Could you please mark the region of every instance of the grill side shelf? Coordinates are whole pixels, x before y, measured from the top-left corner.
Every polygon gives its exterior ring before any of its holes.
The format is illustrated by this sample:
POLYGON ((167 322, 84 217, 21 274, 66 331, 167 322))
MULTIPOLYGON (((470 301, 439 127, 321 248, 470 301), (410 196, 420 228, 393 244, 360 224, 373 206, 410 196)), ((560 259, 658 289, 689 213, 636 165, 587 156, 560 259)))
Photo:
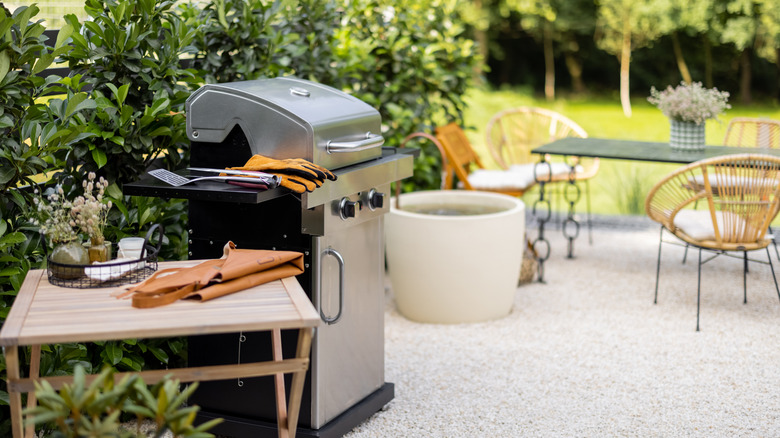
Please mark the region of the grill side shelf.
MULTIPOLYGON (((291 192, 280 188, 262 191, 243 188, 222 182, 202 181, 183 186, 175 187, 148 175, 144 175, 140 180, 124 185, 124 195, 185 199, 203 201, 213 201, 256 204, 280 197, 291 192)), ((180 170, 174 173, 184 176, 189 176, 190 172, 186 170, 180 170)))
MULTIPOLYGON (((411 176, 413 169, 413 158, 419 154, 419 149, 399 149, 383 146, 381 158, 335 170, 334 173, 340 178, 336 181, 327 181, 323 187, 304 195, 304 204, 306 208, 312 208, 341 196, 411 176)), ((292 193, 287 189, 279 188, 262 191, 240 187, 222 182, 202 181, 178 187, 172 186, 149 175, 144 175, 140 180, 124 185, 124 195, 141 196, 235 203, 257 204, 292 193)), ((192 173, 185 169, 174 172, 179 175, 191 177, 192 173)))

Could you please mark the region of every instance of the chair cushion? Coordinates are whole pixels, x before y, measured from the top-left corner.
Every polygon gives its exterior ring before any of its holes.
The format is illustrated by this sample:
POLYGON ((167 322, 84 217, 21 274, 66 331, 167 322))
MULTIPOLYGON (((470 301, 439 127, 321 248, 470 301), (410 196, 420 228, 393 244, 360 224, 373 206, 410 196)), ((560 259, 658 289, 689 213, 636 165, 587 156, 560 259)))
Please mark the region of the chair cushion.
MULTIPOLYGON (((529 163, 527 164, 511 165, 508 171, 529 173, 533 176, 534 169, 538 164, 539 166, 537 171, 540 178, 545 178, 548 174, 547 166, 543 165, 540 163, 529 163)), ((555 177, 569 174, 571 168, 568 164, 561 162, 552 162, 554 163, 545 162, 545 164, 549 165, 552 176, 555 177)), ((580 165, 575 165, 575 173, 582 173, 585 169, 580 165)))
POLYGON ((530 172, 526 171, 513 171, 478 169, 471 173, 468 178, 469 182, 474 189, 491 190, 499 190, 503 189, 518 190, 524 190, 534 185, 535 182, 532 170, 530 172))
MULTIPOLYGON (((715 233, 709 210, 689 210, 685 209, 678 212, 673 221, 674 226, 692 238, 699 241, 715 239, 715 233)), ((718 226, 722 236, 725 231, 723 228, 725 223, 735 225, 738 230, 742 230, 749 234, 751 234, 756 231, 755 226, 745 222, 745 220, 732 212, 724 212, 729 221, 724 221, 724 213, 720 211, 716 211, 715 215, 718 226)))
MULTIPOLYGON (((751 187, 757 185, 763 185, 768 188, 772 188, 776 187, 778 182, 774 180, 762 178, 740 177, 733 177, 728 180, 726 187, 745 186, 751 187)), ((708 178, 711 187, 714 193, 718 193, 720 191, 719 182, 716 176, 710 175, 708 178)), ((704 185, 704 175, 698 175, 688 180, 698 186, 703 187, 704 185)))
MULTIPOLYGON (((673 222, 674 226, 695 240, 711 240, 715 239, 715 233, 709 210, 681 210, 676 215, 673 222)), ((718 211, 716 214, 716 219, 720 225, 722 222, 722 214, 718 211)))

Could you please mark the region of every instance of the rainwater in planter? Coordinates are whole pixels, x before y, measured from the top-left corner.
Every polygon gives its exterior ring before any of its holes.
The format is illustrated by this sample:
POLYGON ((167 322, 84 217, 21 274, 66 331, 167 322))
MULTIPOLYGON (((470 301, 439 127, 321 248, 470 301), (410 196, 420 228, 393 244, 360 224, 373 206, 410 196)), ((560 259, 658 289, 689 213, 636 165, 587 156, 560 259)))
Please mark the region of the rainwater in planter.
POLYGON ((475 191, 440 191, 436 190, 402 194, 399 198, 400 209, 393 202, 385 223, 387 267, 398 311, 410 320, 432 323, 467 323, 498 319, 509 314, 513 304, 524 251, 525 207, 521 200, 507 195, 475 191))

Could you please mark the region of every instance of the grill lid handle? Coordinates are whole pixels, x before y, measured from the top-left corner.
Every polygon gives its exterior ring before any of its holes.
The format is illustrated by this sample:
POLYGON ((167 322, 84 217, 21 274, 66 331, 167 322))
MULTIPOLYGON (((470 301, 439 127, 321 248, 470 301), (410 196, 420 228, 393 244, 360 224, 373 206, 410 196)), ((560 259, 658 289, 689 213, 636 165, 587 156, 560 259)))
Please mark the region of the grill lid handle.
POLYGON ((381 135, 375 135, 368 131, 365 135, 365 139, 354 141, 339 141, 329 140, 326 145, 327 154, 334 153, 355 152, 369 149, 381 146, 385 140, 381 135))

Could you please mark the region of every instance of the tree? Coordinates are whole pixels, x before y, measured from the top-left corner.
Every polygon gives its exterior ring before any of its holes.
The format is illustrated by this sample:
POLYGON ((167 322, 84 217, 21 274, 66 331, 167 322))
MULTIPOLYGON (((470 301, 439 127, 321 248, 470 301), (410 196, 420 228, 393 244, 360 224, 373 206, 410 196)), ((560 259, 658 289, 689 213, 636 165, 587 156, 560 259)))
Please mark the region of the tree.
POLYGON ((740 100, 747 105, 752 101, 751 89, 752 83, 752 73, 751 60, 761 14, 760 7, 761 0, 716 0, 714 4, 716 18, 713 22, 713 27, 718 33, 721 44, 733 44, 740 54, 739 64, 740 82, 740 100))
POLYGON ((667 0, 600 0, 597 11, 597 43, 600 48, 619 57, 620 63, 620 90, 621 102, 624 113, 627 117, 631 117, 631 108, 629 92, 629 69, 632 50, 638 48, 652 44, 659 36, 667 33, 672 27, 670 16, 671 3, 667 0))
MULTIPOLYGON (((682 79, 687 83, 692 83, 693 79, 690 73, 681 48, 679 40, 679 33, 684 33, 693 36, 706 32, 712 19, 713 0, 700 0, 693 2, 681 2, 673 4, 670 12, 672 21, 675 25, 670 34, 672 41, 674 54, 682 79)), ((708 62, 712 62, 710 57, 708 62)))
POLYGON ((762 0, 757 2, 760 6, 761 13, 759 17, 759 23, 757 31, 757 36, 756 53, 763 58, 775 63, 778 73, 780 73, 780 1, 776 0, 762 0))
POLYGON ((506 0, 507 6, 512 10, 521 14, 521 24, 524 29, 538 41, 541 41, 543 48, 545 71, 545 85, 544 89, 547 100, 554 100, 555 80, 554 55, 553 45, 554 31, 554 23, 556 19, 556 12, 550 0, 506 0))

